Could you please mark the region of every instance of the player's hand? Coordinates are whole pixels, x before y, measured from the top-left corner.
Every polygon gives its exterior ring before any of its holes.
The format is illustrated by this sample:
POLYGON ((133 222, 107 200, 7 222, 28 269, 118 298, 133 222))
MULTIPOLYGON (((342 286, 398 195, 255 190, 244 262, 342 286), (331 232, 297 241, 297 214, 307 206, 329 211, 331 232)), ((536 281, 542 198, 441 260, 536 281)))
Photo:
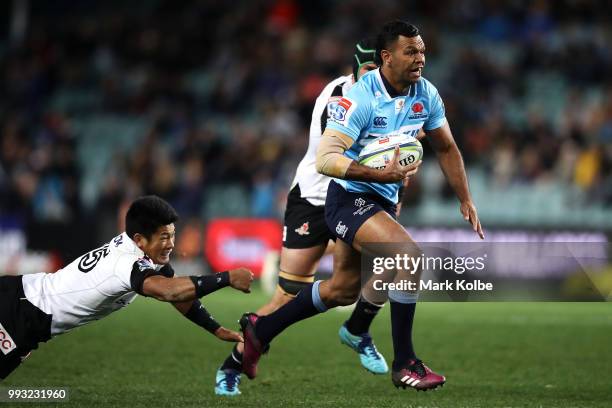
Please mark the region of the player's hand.
POLYGON ((406 178, 416 174, 420 165, 421 165, 422 161, 420 160, 408 166, 404 166, 400 164, 400 151, 399 146, 396 146, 394 152, 393 158, 382 171, 382 176, 380 182, 387 183, 393 183, 397 182, 402 181, 406 178))
POLYGON ((467 201, 462 203, 461 202, 460 210, 465 220, 469 222, 472 226, 473 230, 478 234, 481 239, 484 239, 484 233, 479 219, 477 213, 476 207, 472 201, 467 201))
POLYGON ((230 282, 230 286, 245 293, 250 293, 250 286, 254 278, 253 274, 248 268, 240 268, 234 269, 229 271, 230 282))
POLYGON ((231 342, 244 342, 242 335, 238 332, 227 329, 223 327, 219 327, 214 333, 215 336, 221 340, 231 342))

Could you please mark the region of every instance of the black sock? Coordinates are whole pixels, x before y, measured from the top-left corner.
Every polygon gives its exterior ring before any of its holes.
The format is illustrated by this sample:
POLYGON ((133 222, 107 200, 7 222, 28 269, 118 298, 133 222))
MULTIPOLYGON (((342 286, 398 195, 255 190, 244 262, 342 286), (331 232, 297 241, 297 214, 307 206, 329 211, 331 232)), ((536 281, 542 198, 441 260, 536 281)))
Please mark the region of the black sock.
POLYGON ((368 333, 371 323, 381 309, 383 305, 375 305, 362 298, 360 298, 355 307, 350 317, 346 322, 345 325, 347 329, 351 334, 358 335, 368 333))
POLYGON ((318 281, 313 284, 306 287, 300 291, 296 298, 286 304, 271 314, 259 318, 256 325, 256 335, 265 345, 286 328, 292 324, 325 311, 327 308, 320 299, 318 289, 320 281, 318 281))
POLYGON ((241 372, 242 370, 242 354, 237 349, 237 345, 235 345, 231 353, 226 359, 222 365, 220 369, 223 370, 230 369, 235 370, 241 372))
POLYGON ((391 315, 392 334, 394 351, 394 360, 392 366, 395 371, 399 370, 407 364, 409 360, 416 358, 412 342, 412 329, 416 303, 401 303, 390 301, 391 315))

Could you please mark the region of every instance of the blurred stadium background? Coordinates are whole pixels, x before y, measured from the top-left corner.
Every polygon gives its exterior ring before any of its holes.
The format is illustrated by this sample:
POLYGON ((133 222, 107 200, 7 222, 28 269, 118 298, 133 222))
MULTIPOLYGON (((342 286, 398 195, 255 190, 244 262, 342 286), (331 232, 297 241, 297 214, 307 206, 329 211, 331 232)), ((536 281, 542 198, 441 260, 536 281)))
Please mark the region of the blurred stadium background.
MULTIPOLYGON (((224 217, 281 220, 285 199, 296 165, 305 152, 313 100, 328 81, 348 71, 353 43, 391 18, 403 17, 420 25, 428 48, 425 76, 437 85, 445 101, 448 118, 467 165, 472 188, 485 229, 608 232, 612 226, 612 58, 609 19, 612 6, 607 1, 483 1, 403 2, 386 0, 376 7, 362 1, 317 1, 277 0, 233 2, 213 1, 52 1, 14 0, 1 4, 0 74, 3 97, 0 101, 0 257, 5 270, 22 271, 39 270, 41 261, 61 265, 111 237, 121 229, 120 214, 130 200, 139 195, 153 193, 168 199, 182 215, 177 254, 184 260, 201 260, 205 252, 207 224, 224 217)), ((407 193, 402 221, 406 226, 435 228, 464 227, 454 198, 429 151, 424 166, 407 193)), ((242 252, 257 258, 262 245, 258 238, 227 245, 231 253, 242 252)))

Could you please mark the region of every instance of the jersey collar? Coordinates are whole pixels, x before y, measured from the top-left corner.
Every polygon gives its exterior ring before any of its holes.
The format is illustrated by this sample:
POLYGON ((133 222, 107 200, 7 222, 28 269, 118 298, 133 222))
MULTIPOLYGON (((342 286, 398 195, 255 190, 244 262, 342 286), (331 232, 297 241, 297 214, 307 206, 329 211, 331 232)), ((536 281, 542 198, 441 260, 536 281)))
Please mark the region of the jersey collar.
POLYGON ((410 86, 405 94, 400 94, 395 90, 384 76, 380 68, 376 68, 376 76, 378 80, 379 84, 381 88, 384 92, 387 98, 391 99, 396 97, 405 96, 409 95, 411 92, 413 87, 411 84, 410 86))
POLYGON ((127 234, 128 233, 124 232, 120 235, 123 236, 122 243, 119 247, 120 250, 127 253, 134 254, 141 258, 145 256, 145 254, 127 234))

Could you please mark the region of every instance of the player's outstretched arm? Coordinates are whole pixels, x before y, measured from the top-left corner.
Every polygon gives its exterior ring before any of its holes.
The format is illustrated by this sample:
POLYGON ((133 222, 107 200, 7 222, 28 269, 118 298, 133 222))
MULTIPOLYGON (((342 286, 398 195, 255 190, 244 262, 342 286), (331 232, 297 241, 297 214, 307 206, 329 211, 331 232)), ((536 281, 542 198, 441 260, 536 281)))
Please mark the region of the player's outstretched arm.
POLYGON ((161 301, 170 302, 179 302, 192 301, 202 297, 226 286, 230 286, 245 293, 250 293, 250 286, 253 279, 253 275, 251 271, 245 268, 240 268, 207 276, 198 276, 171 278, 159 275, 150 276, 144 279, 142 286, 142 295, 153 297, 161 301))
POLYGON ((245 341, 240 333, 230 330, 221 326, 205 308, 198 299, 193 301, 179 302, 172 303, 174 306, 184 317, 213 334, 218 338, 225 341, 240 342, 245 341))
POLYGON ((469 188, 463 160, 460 152, 451 133, 449 125, 446 121, 442 127, 427 132, 428 138, 432 147, 436 154, 441 168, 446 178, 460 201, 460 210, 465 220, 470 222, 474 231, 479 235, 481 239, 484 239, 484 233, 478 217, 476 207, 469 192, 469 188))
POLYGON ((421 162, 421 160, 409 166, 402 166, 399 162, 399 147, 395 149, 394 157, 390 163, 382 170, 371 168, 360 164, 344 155, 344 152, 350 148, 354 142, 349 136, 341 132, 327 128, 324 133, 318 148, 316 166, 318 172, 328 176, 349 180, 385 183, 395 183, 401 181, 417 172, 421 162))

